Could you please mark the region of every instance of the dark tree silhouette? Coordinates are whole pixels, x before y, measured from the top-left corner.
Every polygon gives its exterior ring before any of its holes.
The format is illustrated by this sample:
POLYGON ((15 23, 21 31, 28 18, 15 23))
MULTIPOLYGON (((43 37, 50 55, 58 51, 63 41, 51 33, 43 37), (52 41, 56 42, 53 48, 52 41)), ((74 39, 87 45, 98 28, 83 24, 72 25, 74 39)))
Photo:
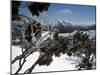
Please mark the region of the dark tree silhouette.
POLYGON ((39 16, 40 13, 44 11, 47 11, 49 6, 51 5, 48 3, 44 3, 40 2, 42 3, 34 2, 29 2, 25 1, 27 2, 19 1, 12 1, 12 20, 17 20, 15 19, 19 20, 20 18, 18 16, 19 12, 19 8, 21 8, 28 7, 28 8, 32 14, 34 17, 34 15, 39 16))

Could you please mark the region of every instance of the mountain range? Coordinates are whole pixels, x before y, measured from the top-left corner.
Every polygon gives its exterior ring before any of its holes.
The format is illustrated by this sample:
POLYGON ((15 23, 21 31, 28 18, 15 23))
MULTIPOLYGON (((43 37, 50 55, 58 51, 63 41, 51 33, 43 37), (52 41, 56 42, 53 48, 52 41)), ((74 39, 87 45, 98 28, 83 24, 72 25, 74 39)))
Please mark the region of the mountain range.
MULTIPOLYGON (((50 27, 51 28, 55 29, 55 28, 59 30, 60 33, 70 33, 76 30, 83 31, 96 30, 96 24, 87 25, 77 24, 73 24, 69 22, 67 22, 63 20, 60 20, 56 22, 52 25, 51 25, 48 23, 47 23, 44 25, 42 25, 42 28, 47 31, 50 27)), ((12 28, 22 28, 22 24, 14 22, 12 22, 12 28)))
POLYGON ((64 33, 70 33, 76 30, 83 31, 96 30, 96 25, 95 24, 87 25, 73 24, 72 23, 61 20, 60 20, 54 25, 54 29, 55 28, 59 30, 59 32, 64 33))

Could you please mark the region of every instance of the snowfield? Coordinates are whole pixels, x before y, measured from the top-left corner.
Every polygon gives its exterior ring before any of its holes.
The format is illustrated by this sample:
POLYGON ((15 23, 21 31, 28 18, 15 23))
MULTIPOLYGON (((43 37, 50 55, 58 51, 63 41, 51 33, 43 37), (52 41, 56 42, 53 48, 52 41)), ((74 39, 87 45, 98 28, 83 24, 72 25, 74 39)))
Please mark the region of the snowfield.
MULTIPOLYGON (((33 72, 43 72, 52 71, 56 71, 71 70, 76 70, 75 66, 79 63, 78 59, 74 57, 70 57, 65 54, 63 55, 62 55, 59 57, 57 57, 53 56, 53 62, 48 66, 41 66, 37 65, 33 70, 33 72)), ((36 52, 32 54, 27 58, 25 65, 24 63, 24 65, 21 71, 19 72, 22 73, 27 69, 30 67, 31 67, 32 64, 35 63, 35 62, 38 58, 39 54, 40 53, 36 52)), ((12 46, 12 57, 13 55, 12 59, 18 55, 22 54, 21 53, 20 50, 21 52, 21 48, 16 46, 12 46)), ((15 62, 12 66, 12 74, 15 73, 18 68, 18 62, 15 62)))
MULTIPOLYGON (((67 54, 63 54, 59 57, 57 57, 53 56, 53 62, 48 66, 38 66, 40 65, 35 66, 34 70, 33 68, 33 73, 36 72, 44 72, 53 71, 57 71, 72 70, 77 70, 76 65, 78 65, 80 61, 79 62, 80 58, 71 56, 72 57, 67 56, 67 54)), ((27 56, 26 62, 23 66, 21 71, 18 73, 23 73, 24 72, 29 68, 33 65, 31 64, 34 64, 36 60, 37 60, 39 56, 39 52, 35 52, 32 54, 28 57, 27 56)), ((12 46, 12 60, 17 56, 21 54, 22 52, 21 53, 21 48, 18 46, 12 46)), ((41 43, 46 40, 46 39, 50 37, 51 38, 53 38, 52 35, 49 35, 49 32, 45 32, 42 34, 42 38, 44 39, 40 39, 37 44, 39 45, 41 43), (49 36, 46 36, 47 35, 49 36)), ((18 62, 20 61, 18 61, 13 64, 12 65, 12 74, 14 74, 18 68, 19 66, 18 62)), ((88 31, 90 32, 86 32, 90 35, 90 38, 94 38, 95 36, 95 31, 88 31)), ((74 32, 70 34, 68 33, 60 34, 58 35, 63 36, 67 37, 68 35, 72 35, 77 31, 74 32)), ((96 60, 94 58, 93 63, 94 65, 96 60)), ((95 64, 93 67, 95 68, 95 64)))
MULTIPOLYGON (((90 39, 95 38, 96 34, 96 30, 91 30, 89 31, 84 31, 84 33, 87 33, 87 36, 88 34, 90 39)), ((70 33, 62 33, 58 35, 60 36, 64 36, 65 37, 74 35, 77 31, 76 29, 74 32, 70 33)))

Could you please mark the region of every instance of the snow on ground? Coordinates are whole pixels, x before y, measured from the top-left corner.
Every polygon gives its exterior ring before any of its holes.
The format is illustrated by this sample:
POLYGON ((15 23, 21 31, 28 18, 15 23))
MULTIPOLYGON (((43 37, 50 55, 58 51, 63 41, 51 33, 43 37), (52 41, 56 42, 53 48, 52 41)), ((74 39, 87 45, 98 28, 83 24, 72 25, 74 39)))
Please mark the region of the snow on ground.
POLYGON ((17 56, 21 54, 21 52, 22 52, 20 47, 18 46, 12 46, 12 59, 13 59, 17 56))
POLYGON ((68 36, 72 36, 78 31, 76 30, 71 33, 60 33, 59 36, 68 37, 68 36))
MULTIPOLYGON (((40 53, 36 52, 35 53, 30 55, 26 60, 26 62, 23 67, 21 71, 21 73, 22 73, 32 65, 32 63, 36 63, 35 62, 38 58, 39 54, 40 53)), ((12 46, 12 59, 15 59, 13 58, 21 54, 21 48, 16 46, 12 46)), ((18 61, 16 62, 12 65, 12 73, 15 73, 19 66, 18 62, 20 61, 18 61)))
POLYGON ((86 32, 90 37, 90 39, 95 38, 96 34, 96 30, 92 30, 87 32, 86 32))
MULTIPOLYGON (((48 66, 41 66, 37 65, 34 69, 33 72, 40 72, 55 71, 70 70, 76 70, 75 66, 80 62, 78 61, 79 59, 75 57, 68 57, 65 53, 64 55, 62 54, 59 58, 54 56, 53 57, 53 62, 48 66)), ((34 64, 35 62, 38 58, 39 54, 40 53, 36 52, 32 54, 27 58, 26 62, 23 67, 21 71, 19 72, 22 73, 27 69, 32 66, 33 62, 34 64)), ((12 59, 13 59, 17 56, 21 54, 21 48, 18 46, 12 46, 12 59)), ((52 34, 50 37, 49 33, 50 32, 44 32, 42 35, 42 40, 39 41, 41 42, 37 41, 40 43, 41 43, 49 37, 53 38, 52 37, 52 34), (47 35, 49 36, 46 36, 47 35)), ((18 61, 12 65, 12 73, 15 73, 18 68, 19 64, 18 66, 18 61)), ((91 37, 95 37, 95 31, 89 31, 88 33, 90 36, 91 37)), ((65 36, 66 37, 70 34, 66 33, 63 33, 65 34, 60 34, 60 36, 65 36)), ((74 32, 69 35, 72 35, 76 32, 74 32)))
MULTIPOLYGON (((70 70, 76 70, 75 65, 79 64, 78 63, 78 60, 74 57, 68 57, 65 53, 64 55, 62 54, 59 58, 54 56, 53 57, 53 62, 48 66, 43 66, 45 65, 41 66, 37 65, 34 69, 33 72, 40 72, 55 71, 70 70)), ((23 67, 21 71, 19 72, 22 73, 27 69, 32 66, 33 62, 34 64, 35 62, 38 58, 39 54, 40 53, 36 52, 32 54, 27 58, 26 62, 23 67)), ((20 47, 12 46, 12 54, 13 58, 18 55, 21 54, 20 51, 22 49, 18 48, 20 47)), ((18 66, 18 61, 12 65, 12 73, 15 73, 18 68, 19 64, 18 66)))
POLYGON ((73 59, 75 58, 72 57, 68 57, 65 53, 65 55, 61 55, 59 58, 54 56, 53 57, 53 62, 48 66, 41 66, 37 65, 33 71, 34 72, 42 72, 53 71, 57 71, 70 70, 76 70, 75 66, 76 66, 77 63, 75 63, 79 61, 73 59), (71 58, 72 60, 69 59, 71 58), (73 64, 74 63, 76 64, 73 64))
MULTIPOLYGON (((84 33, 87 33, 87 36, 88 34, 90 39, 95 38, 96 34, 96 31, 95 30, 92 30, 88 31, 84 31, 84 33)), ((73 36, 77 31, 76 29, 74 32, 70 33, 60 33, 59 36, 65 36, 63 37, 73 36)))

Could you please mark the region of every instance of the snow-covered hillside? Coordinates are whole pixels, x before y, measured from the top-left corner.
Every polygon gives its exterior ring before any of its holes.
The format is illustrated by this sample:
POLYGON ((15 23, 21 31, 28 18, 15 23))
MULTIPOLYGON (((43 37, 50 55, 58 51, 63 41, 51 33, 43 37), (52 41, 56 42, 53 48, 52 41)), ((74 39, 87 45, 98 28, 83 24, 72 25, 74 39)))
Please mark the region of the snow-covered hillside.
MULTIPOLYGON (((96 37, 96 30, 91 30, 89 31, 84 31, 84 33, 87 33, 87 36, 88 34, 90 39, 95 39, 96 37)), ((63 36, 65 37, 74 35, 77 31, 76 29, 75 31, 74 31, 71 33, 61 33, 58 35, 63 36)))

